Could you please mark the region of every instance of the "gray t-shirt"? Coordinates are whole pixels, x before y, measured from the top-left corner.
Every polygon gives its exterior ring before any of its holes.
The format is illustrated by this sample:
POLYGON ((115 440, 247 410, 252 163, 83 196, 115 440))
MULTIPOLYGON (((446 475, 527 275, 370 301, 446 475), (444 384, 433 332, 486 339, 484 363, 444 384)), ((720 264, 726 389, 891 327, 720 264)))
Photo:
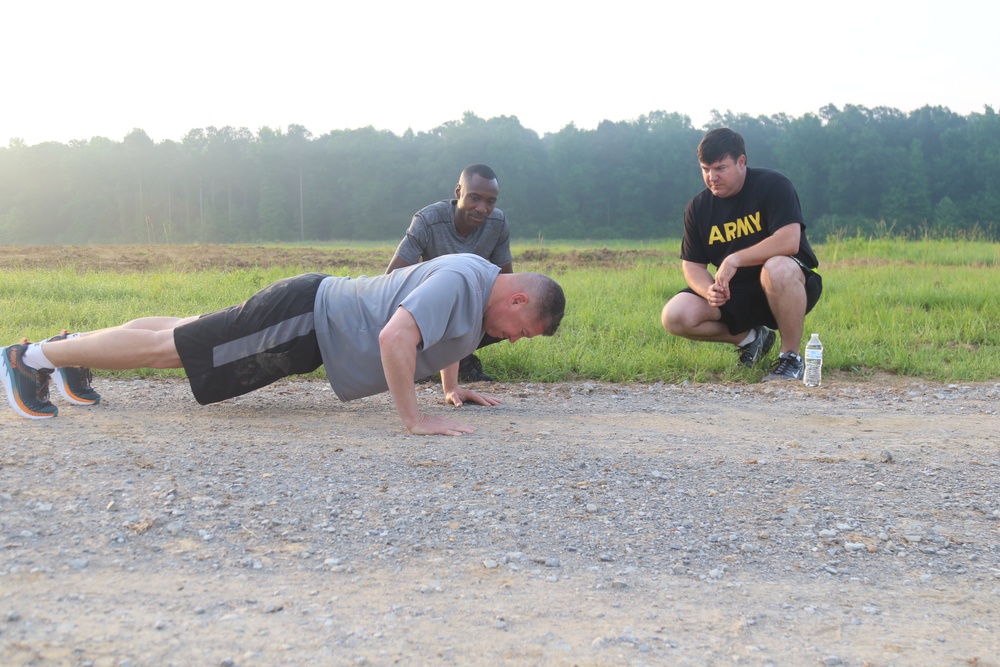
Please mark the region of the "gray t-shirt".
POLYGON ((415 214, 407 231, 396 250, 396 254, 409 264, 416 264, 422 257, 424 261, 444 255, 458 253, 471 253, 484 258, 498 266, 503 266, 512 262, 509 226, 502 211, 495 208, 485 222, 464 238, 457 232, 454 220, 458 200, 443 201, 427 206, 415 214))
POLYGON ((423 341, 417 348, 415 378, 428 376, 475 352, 483 336, 483 319, 488 299, 500 270, 497 266, 477 256, 469 254, 451 254, 373 277, 327 277, 320 285, 316 298, 314 313, 317 339, 330 385, 340 400, 346 401, 385 392, 388 388, 382 365, 378 335, 399 307, 403 307, 414 317, 423 341))

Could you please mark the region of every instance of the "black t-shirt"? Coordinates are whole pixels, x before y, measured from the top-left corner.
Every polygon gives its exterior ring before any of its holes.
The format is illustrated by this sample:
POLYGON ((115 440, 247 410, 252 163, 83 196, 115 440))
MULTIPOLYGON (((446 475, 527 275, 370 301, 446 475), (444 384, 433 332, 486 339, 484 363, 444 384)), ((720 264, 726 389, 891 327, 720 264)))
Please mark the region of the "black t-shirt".
MULTIPOLYGON (((807 240, 799 199, 790 180, 778 172, 766 169, 747 168, 745 181, 741 191, 732 197, 720 198, 715 196, 706 188, 689 202, 685 210, 684 223, 685 230, 680 259, 701 264, 711 264, 718 267, 728 255, 757 244, 785 225, 798 223, 802 226, 799 249, 795 256, 807 268, 818 268, 818 261, 807 240)), ((752 279, 759 275, 761 266, 739 268, 733 281, 752 279)))

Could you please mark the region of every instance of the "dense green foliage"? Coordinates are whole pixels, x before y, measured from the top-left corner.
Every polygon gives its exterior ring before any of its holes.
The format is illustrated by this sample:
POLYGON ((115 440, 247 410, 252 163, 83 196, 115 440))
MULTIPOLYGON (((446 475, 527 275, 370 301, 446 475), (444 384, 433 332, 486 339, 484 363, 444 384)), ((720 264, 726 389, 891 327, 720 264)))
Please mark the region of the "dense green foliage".
MULTIPOLYGON (((470 162, 486 162, 500 174, 501 206, 510 219, 517 239, 639 239, 680 237, 684 204, 703 187, 694 149, 706 128, 694 128, 687 116, 657 111, 628 122, 605 121, 592 131, 569 126, 541 138, 513 117, 482 119, 470 113, 427 132, 396 134, 371 128, 335 131, 316 137, 301 125, 282 130, 222 127, 191 130, 181 141, 154 142, 139 128, 118 142, 104 138, 29 146, 17 141, 0 150, 0 229, 5 243, 83 243, 349 241, 399 239, 416 209, 451 196, 459 171, 470 162)), ((772 167, 793 178, 813 241, 833 235, 958 236, 990 240, 1000 237, 1000 118, 991 107, 965 117, 941 107, 925 107, 907 114, 891 108, 827 107, 799 118, 716 114, 708 127, 729 126, 745 135, 750 166, 772 167)))

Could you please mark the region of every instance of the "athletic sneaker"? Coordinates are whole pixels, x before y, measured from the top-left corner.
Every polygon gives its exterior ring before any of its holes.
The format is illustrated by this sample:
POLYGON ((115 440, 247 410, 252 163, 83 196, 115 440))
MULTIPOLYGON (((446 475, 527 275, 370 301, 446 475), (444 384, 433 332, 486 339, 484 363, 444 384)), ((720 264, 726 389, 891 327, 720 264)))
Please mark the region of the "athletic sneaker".
POLYGON ((59 411, 49 400, 49 378, 52 371, 31 369, 23 364, 23 355, 27 348, 27 344, 15 344, 1 349, 2 359, 2 367, 0 377, 6 391, 9 404, 19 414, 30 419, 43 419, 55 417, 59 411))
POLYGON ((786 352, 779 355, 778 360, 772 372, 763 378, 764 382, 775 380, 801 380, 803 376, 804 366, 803 360, 801 356, 794 352, 786 352))
POLYGON ((460 382, 480 382, 478 381, 491 382, 495 381, 493 377, 484 372, 481 362, 475 354, 472 354, 460 361, 459 368, 458 378, 460 382))
POLYGON ((775 331, 765 326, 760 326, 755 328, 756 336, 753 341, 743 346, 738 348, 739 354, 739 360, 741 364, 747 367, 751 367, 764 358, 771 349, 776 339, 776 335, 775 331))
MULTIPOLYGON (((62 367, 56 369, 53 376, 57 389, 68 402, 77 405, 97 405, 100 401, 100 395, 91 387, 92 373, 89 368, 77 367, 62 367)), ((66 339, 68 333, 64 330, 61 334, 49 338, 46 342, 52 342, 66 339)))

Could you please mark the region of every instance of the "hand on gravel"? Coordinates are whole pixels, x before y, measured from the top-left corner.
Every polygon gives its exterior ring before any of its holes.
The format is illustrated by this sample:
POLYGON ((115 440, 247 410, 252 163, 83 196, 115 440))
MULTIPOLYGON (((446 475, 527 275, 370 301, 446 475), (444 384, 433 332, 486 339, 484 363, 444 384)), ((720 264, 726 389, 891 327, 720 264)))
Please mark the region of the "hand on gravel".
POLYGON ((442 435, 457 436, 465 434, 470 434, 475 432, 474 428, 451 419, 424 414, 417 423, 407 429, 407 432, 414 435, 442 435))
POLYGON ((502 400, 492 396, 482 394, 462 386, 457 386, 456 388, 446 393, 445 402, 459 408, 466 402, 474 402, 486 406, 493 406, 501 404, 502 400))

